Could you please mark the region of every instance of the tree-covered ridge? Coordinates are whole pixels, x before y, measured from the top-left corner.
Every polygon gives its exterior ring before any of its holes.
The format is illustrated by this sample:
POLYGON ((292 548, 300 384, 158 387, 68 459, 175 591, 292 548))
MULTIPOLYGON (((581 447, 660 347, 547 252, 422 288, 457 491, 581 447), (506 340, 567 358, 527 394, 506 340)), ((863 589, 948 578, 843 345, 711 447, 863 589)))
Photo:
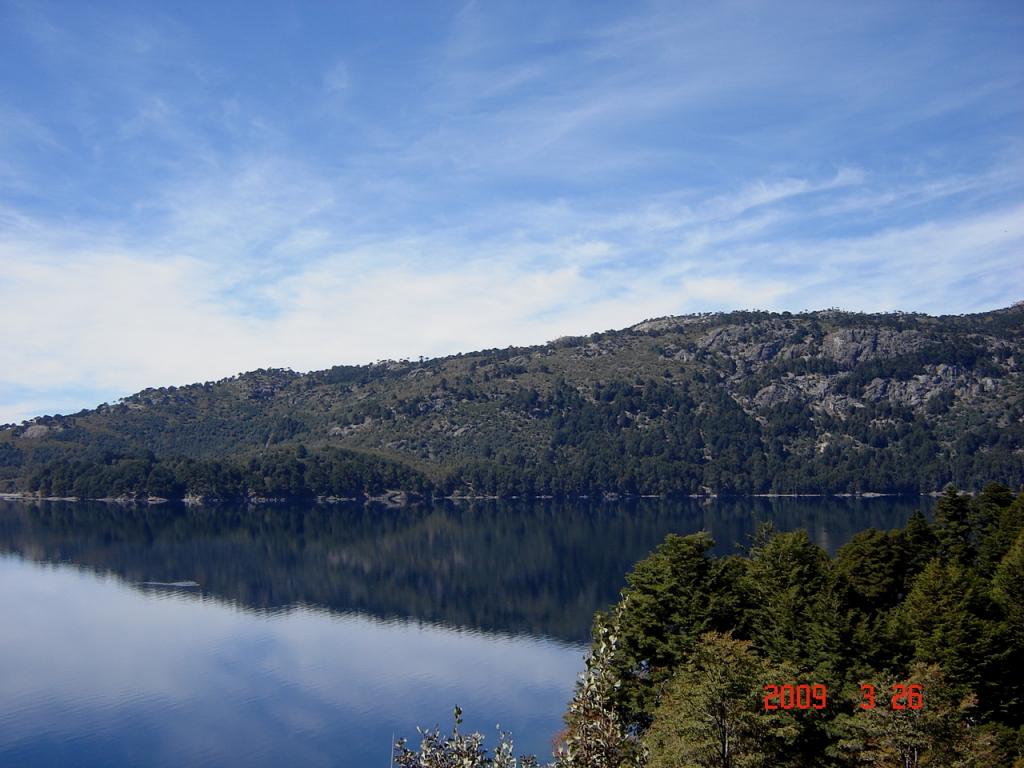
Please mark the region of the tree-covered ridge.
POLYGON ((43 417, 0 431, 0 489, 59 495, 198 495, 276 497, 283 495, 375 495, 385 489, 444 495, 550 495, 937 491, 949 482, 976 489, 993 477, 1014 486, 1024 479, 1024 304, 1001 311, 951 317, 899 314, 741 312, 656 319, 626 329, 560 339, 545 345, 494 350, 421 361, 388 361, 303 374, 264 369, 217 382, 145 390, 118 403, 68 416, 43 417))
MULTIPOLYGON (((800 533, 761 531, 745 554, 712 559, 707 535, 672 536, 630 572, 619 604, 596 617, 592 650, 566 716, 566 727, 554 765, 560 768, 727 768, 780 766, 826 768, 869 766, 985 768, 1024 765, 1024 512, 1024 492, 1015 498, 1005 486, 991 485, 973 498, 950 487, 936 504, 933 524, 917 513, 902 530, 862 532, 831 558, 800 533), (826 686, 817 706, 767 706, 765 686, 826 686)), ((436 761, 437 750, 403 761, 412 768, 436 768, 457 764, 436 761)), ((460 766, 514 765, 491 759, 483 748, 460 766)))

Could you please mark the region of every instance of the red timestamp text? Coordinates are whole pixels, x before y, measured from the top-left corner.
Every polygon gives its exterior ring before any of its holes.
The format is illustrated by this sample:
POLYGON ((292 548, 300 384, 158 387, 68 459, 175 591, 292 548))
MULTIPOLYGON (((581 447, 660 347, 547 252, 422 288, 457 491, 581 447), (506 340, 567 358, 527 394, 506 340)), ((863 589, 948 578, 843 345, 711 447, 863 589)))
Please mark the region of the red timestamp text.
MULTIPOLYGON (((824 709, 828 704, 827 686, 820 684, 798 684, 772 685, 764 685, 764 711, 824 709)), ((922 685, 898 683, 892 686, 892 695, 889 700, 889 707, 893 710, 921 710, 924 706, 924 691, 922 685)), ((876 689, 874 685, 865 683, 860 686, 862 698, 858 709, 869 710, 876 708, 876 689)))
POLYGON ((801 685, 765 685, 764 707, 766 711, 781 709, 785 710, 800 709, 824 709, 827 705, 827 690, 825 684, 801 685))
MULTIPOLYGON (((907 684, 899 683, 892 686, 893 694, 890 699, 890 709, 895 710, 921 710, 924 705, 924 694, 923 687, 918 684, 907 684)), ((860 709, 867 710, 874 709, 876 705, 875 698, 875 687, 870 684, 860 684, 863 700, 860 704, 860 709)))

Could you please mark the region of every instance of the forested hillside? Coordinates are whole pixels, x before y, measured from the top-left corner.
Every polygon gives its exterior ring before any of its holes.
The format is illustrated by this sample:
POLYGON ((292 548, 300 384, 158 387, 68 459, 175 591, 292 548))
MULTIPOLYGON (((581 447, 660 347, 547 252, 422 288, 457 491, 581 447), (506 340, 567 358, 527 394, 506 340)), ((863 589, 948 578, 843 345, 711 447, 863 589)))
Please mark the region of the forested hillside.
POLYGON ((42 417, 0 430, 0 490, 80 497, 141 496, 281 497, 378 495, 390 490, 437 495, 530 495, 931 492, 951 482, 970 490, 991 477, 1014 487, 1024 480, 1024 304, 1006 309, 961 317, 900 314, 734 312, 647 320, 631 328, 557 340, 541 346, 484 351, 421 361, 387 361, 302 374, 286 370, 259 370, 216 382, 145 390, 121 401, 71 415, 42 417))

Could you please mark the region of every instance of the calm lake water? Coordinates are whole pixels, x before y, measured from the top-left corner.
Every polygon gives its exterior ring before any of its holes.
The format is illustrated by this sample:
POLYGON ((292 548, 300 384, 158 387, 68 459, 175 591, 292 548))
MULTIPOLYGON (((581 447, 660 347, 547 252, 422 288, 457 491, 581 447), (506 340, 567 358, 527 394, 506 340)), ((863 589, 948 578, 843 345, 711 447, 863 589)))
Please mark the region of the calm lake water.
POLYGON ((760 521, 770 520, 781 530, 800 528, 831 552, 861 529, 897 527, 929 500, 884 498, 679 501, 448 504, 400 509, 361 505, 192 508, 171 505, 143 508, 98 504, 0 502, 0 765, 23 766, 389 766, 391 736, 416 737, 415 725, 450 727, 452 705, 463 706, 468 726, 494 737, 496 723, 515 734, 518 749, 546 756, 583 661, 592 613, 615 601, 627 570, 669 534, 709 530, 722 554, 745 542, 760 521))

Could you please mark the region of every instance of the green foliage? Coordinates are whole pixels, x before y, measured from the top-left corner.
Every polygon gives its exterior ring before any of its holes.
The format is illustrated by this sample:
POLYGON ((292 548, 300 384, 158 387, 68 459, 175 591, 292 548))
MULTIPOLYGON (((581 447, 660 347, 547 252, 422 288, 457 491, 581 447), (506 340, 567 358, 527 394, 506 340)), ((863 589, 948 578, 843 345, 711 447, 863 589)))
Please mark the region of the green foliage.
POLYGON ((711 561, 706 555, 713 542, 705 533, 682 537, 671 534, 648 558, 641 561, 627 577, 628 586, 623 592, 623 601, 617 615, 618 641, 611 663, 620 684, 615 698, 622 718, 629 724, 647 725, 660 688, 703 633, 714 627, 711 593, 711 561))
POLYGON ((831 563, 825 552, 811 542, 803 531, 772 535, 768 540, 750 550, 743 585, 749 607, 746 624, 751 638, 762 653, 776 661, 793 661, 800 669, 812 669, 824 675, 830 674, 830 654, 838 643, 838 622, 833 592, 835 581, 831 563))
POLYGON ((939 553, 945 560, 965 565, 973 562, 976 554, 973 537, 971 500, 969 496, 959 493, 953 485, 947 487, 936 505, 934 530, 938 541, 939 553))
POLYGON ((902 587, 900 591, 901 596, 908 592, 913 579, 938 552, 938 543, 936 535, 922 513, 918 510, 913 514, 904 528, 895 534, 900 545, 900 561, 902 565, 903 576, 902 587))
POLYGON ((585 662, 586 669, 579 679, 565 718, 566 726, 556 755, 555 768, 642 768, 646 761, 645 753, 635 737, 630 733, 615 709, 613 699, 620 684, 613 666, 623 610, 620 606, 611 617, 608 624, 600 623, 596 631, 593 647, 585 662))
POLYGON ((1024 643, 1024 532, 1021 532, 1012 546, 1003 558, 992 579, 992 588, 993 596, 1005 613, 1009 630, 1019 643, 1024 643))
MULTIPOLYGON (((980 560, 979 567, 986 573, 991 574, 1024 529, 1024 498, 1019 497, 1008 504, 1002 503, 995 506, 994 510, 990 508, 985 516, 990 522, 987 534, 980 544, 980 560)), ((981 500, 988 508, 989 497, 985 498, 983 493, 981 500)), ((997 486, 998 497, 1005 502, 1005 498, 997 486)))
POLYGON ((1000 764, 1001 754, 995 729, 980 726, 975 718, 976 698, 973 694, 961 694, 958 688, 949 684, 939 665, 917 664, 906 679, 898 680, 891 677, 874 678, 872 683, 887 698, 895 683, 920 686, 925 699, 924 708, 896 710, 882 703, 871 710, 859 710, 862 699, 860 691, 847 703, 851 711, 836 718, 837 751, 849 765, 868 766, 900 766, 904 768, 989 768, 1000 764))
POLYGON ((899 534, 869 529, 855 535, 837 554, 835 566, 840 583, 847 591, 845 598, 848 604, 860 613, 869 613, 893 608, 903 595, 905 567, 905 551, 899 534))
POLYGON ((988 656, 983 633, 986 609, 983 586, 977 575, 956 562, 945 562, 937 558, 932 560, 918 576, 905 600, 891 616, 895 624, 893 635, 902 637, 911 650, 911 657, 914 661, 940 664, 951 683, 970 688, 977 688, 982 670, 981 663, 988 656))
POLYGON ((632 571, 615 615, 619 617, 620 639, 609 667, 614 675, 616 716, 649 747, 652 766, 790 765, 840 768, 847 766, 985 766, 1009 764, 1018 750, 1013 734, 1024 733, 1024 613, 1024 532, 1006 549, 1006 531, 1018 530, 1023 494, 1015 498, 1003 488, 992 485, 974 499, 950 487, 937 502, 934 527, 916 514, 902 531, 867 530, 851 539, 832 560, 802 532, 782 533, 762 528, 744 557, 709 559, 707 536, 671 537, 632 571), (780 715, 760 709, 757 693, 766 684, 826 684, 831 698, 825 708, 780 715), (900 712, 889 707, 890 685, 900 680, 925 685, 926 709, 900 712), (880 691, 877 709, 862 711, 854 703, 865 680, 880 691), (982 567, 987 557, 1006 550, 990 577, 982 567))
MULTIPOLYGON (((995 622, 991 632, 992 657, 989 664, 990 675, 995 681, 989 696, 1003 721, 1020 724, 1024 717, 1024 664, 1020 663, 1024 656, 1024 531, 1022 531, 999 565, 992 579, 992 596, 998 607, 996 615, 1002 620, 995 622)), ((1021 747, 1024 752, 1024 727, 1021 731, 1022 738, 1021 747)))
POLYGON ((676 673, 663 692, 651 726, 643 737, 649 751, 649 768, 675 768, 679 766, 699 766, 703 768, 761 768, 782 764, 798 731, 793 714, 782 710, 765 713, 762 703, 764 686, 794 679, 793 669, 771 663, 751 650, 750 644, 718 633, 708 633, 702 636, 685 663, 676 673))
POLYGON ((402 464, 375 456, 329 448, 317 454, 299 451, 274 451, 242 463, 197 460, 179 457, 158 459, 151 454, 140 456, 107 456, 101 461, 58 459, 35 469, 27 481, 28 490, 47 496, 87 498, 140 497, 180 498, 194 496, 212 499, 267 498, 307 498, 318 496, 352 498, 379 495, 390 489, 402 489, 415 493, 427 493, 431 487, 429 481, 415 470, 402 464))

